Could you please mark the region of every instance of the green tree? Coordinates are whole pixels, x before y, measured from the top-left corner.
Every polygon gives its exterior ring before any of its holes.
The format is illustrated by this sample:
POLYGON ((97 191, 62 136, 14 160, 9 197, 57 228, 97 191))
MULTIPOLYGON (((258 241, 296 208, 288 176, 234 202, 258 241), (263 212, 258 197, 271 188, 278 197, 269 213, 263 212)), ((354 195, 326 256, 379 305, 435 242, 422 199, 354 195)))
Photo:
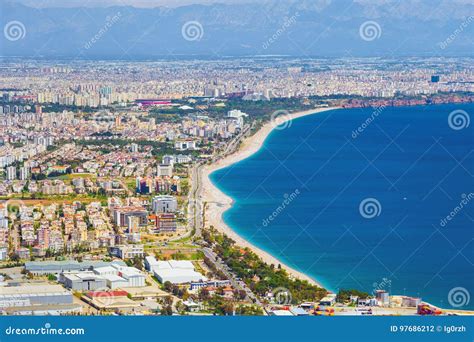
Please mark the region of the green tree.
POLYGON ((174 313, 173 312, 171 305, 167 305, 162 308, 160 313, 162 313, 160 314, 166 316, 170 316, 174 313))

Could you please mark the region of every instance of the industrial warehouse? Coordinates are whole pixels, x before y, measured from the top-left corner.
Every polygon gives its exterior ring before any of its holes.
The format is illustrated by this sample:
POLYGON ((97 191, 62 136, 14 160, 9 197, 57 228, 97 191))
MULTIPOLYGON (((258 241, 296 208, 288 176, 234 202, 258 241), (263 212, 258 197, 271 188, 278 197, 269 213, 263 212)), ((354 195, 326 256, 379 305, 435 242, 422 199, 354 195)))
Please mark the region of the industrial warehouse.
POLYGON ((165 261, 157 261, 153 256, 149 256, 145 258, 145 265, 148 270, 154 274, 154 275, 161 283, 170 282, 173 284, 182 284, 194 282, 205 281, 208 279, 198 272, 195 271, 195 268, 192 262, 184 260, 180 261, 175 260, 165 261))
POLYGON ((0 307, 3 307, 6 313, 13 313, 21 315, 57 315, 67 313, 81 313, 81 306, 73 303, 73 294, 59 285, 54 285, 43 283, 28 283, 26 284, 16 284, 16 286, 2 286, 0 289, 0 307))

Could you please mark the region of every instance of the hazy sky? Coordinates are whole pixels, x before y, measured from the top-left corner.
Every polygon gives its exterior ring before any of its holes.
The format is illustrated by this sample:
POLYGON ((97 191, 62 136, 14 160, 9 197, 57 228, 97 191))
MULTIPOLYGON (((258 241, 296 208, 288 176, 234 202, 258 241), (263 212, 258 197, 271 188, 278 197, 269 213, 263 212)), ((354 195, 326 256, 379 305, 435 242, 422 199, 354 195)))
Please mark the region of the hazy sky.
POLYGON ((159 6, 176 7, 193 4, 229 3, 242 3, 255 2, 259 0, 8 0, 11 2, 18 2, 33 7, 93 7, 121 5, 128 5, 136 7, 157 7, 159 6))
POLYGON ((134 58, 167 55, 171 52, 178 55, 223 55, 284 54, 299 56, 341 56, 352 55, 361 56, 404 55, 472 55, 473 25, 474 0, 0 0, 0 24, 6 26, 11 22, 20 21, 28 33, 18 40, 10 40, 5 36, 0 43, 7 56, 28 56, 33 53, 48 56, 68 56, 80 53, 87 57, 110 57, 123 56, 124 50, 134 58), (122 11, 122 16, 92 48, 84 48, 85 44, 103 28, 105 20, 122 9, 106 9, 98 7, 127 6, 147 8, 159 6, 184 6, 192 4, 211 4, 217 2, 242 6, 205 6, 198 9, 183 7, 179 10, 161 11, 132 8, 122 11), (190 23, 194 23, 201 34, 197 40, 187 40, 182 30, 190 23), (375 39, 366 40, 363 35, 366 26, 376 33, 375 39), (2 6, 9 3, 43 7, 41 11, 25 6, 2 6), (288 18, 296 17, 289 27, 282 26, 288 18), (76 9, 87 6, 91 10, 85 11, 76 9), (278 39, 267 42, 278 33, 278 39), (125 48, 116 43, 123 43, 125 48))
MULTIPOLYGON (((162 6, 169 7, 177 7, 195 4, 203 4, 222 3, 226 4, 247 3, 255 2, 260 3, 268 1, 294 2, 296 0, 0 0, 0 1, 22 3, 28 6, 41 8, 52 7, 90 7, 129 6, 150 8, 162 6)), ((415 5, 421 0, 346 0, 371 6, 383 6, 391 4, 404 4, 415 5)), ((473 4, 474 0, 432 0, 434 5, 442 3, 453 7, 464 4, 473 4)), ((324 2, 331 3, 332 0, 324 0, 324 2)), ((319 1, 323 0, 314 0, 314 2, 319 1)))

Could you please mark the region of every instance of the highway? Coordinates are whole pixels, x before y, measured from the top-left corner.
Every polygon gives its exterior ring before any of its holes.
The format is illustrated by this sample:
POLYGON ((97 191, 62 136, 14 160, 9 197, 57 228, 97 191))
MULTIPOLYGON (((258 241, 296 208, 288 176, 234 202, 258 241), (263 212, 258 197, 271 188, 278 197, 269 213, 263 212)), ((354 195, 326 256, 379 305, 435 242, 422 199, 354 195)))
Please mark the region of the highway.
POLYGON ((247 298, 245 299, 249 299, 257 305, 262 306, 262 304, 257 297, 247 286, 243 281, 237 280, 236 275, 232 273, 231 269, 218 257, 216 253, 213 252, 211 248, 205 247, 202 250, 205 256, 213 263, 215 267, 223 273, 227 279, 229 279, 231 283, 234 288, 241 291, 245 291, 247 298))
MULTIPOLYGON (((204 205, 202 195, 202 174, 201 170, 203 166, 207 161, 198 161, 192 168, 190 172, 191 185, 188 198, 188 227, 190 231, 194 230, 194 235, 197 239, 201 238, 201 232, 204 225, 204 205)), ((246 125, 241 133, 240 133, 227 144, 223 151, 212 157, 211 163, 214 163, 237 150, 243 138, 247 135, 251 128, 251 125, 246 125)))
MULTIPOLYGON (((195 164, 190 171, 191 185, 188 200, 188 226, 191 231, 194 230, 194 235, 196 239, 201 239, 202 235, 202 230, 204 226, 204 205, 202 195, 202 168, 206 161, 200 161, 195 164)), ((237 279, 228 266, 213 252, 211 248, 203 247, 202 250, 204 254, 215 266, 219 270, 229 279, 233 287, 236 289, 245 291, 247 298, 256 304, 262 306, 262 304, 255 294, 249 289, 245 283, 237 279)), ((226 145, 223 151, 218 153, 210 159, 212 164, 228 155, 233 153, 238 149, 243 138, 249 133, 251 126, 247 124, 242 131, 226 145)))
POLYGON ((188 204, 188 226, 190 231, 194 231, 194 236, 199 239, 201 236, 201 230, 203 226, 203 219, 202 221, 203 212, 201 188, 202 184, 201 179, 201 173, 202 163, 198 161, 192 168, 190 172, 191 176, 191 186, 189 191, 188 204))

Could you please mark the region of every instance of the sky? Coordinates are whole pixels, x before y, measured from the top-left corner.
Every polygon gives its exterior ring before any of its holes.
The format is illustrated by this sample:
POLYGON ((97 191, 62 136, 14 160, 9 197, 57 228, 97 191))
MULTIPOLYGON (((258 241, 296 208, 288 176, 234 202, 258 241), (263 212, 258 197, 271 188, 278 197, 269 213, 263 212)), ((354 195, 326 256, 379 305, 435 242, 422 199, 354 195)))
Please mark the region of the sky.
POLYGON ((474 36, 474 0, 0 0, 0 24, 4 34, 0 38, 0 56, 79 56, 89 58, 125 56, 133 58, 145 58, 167 55, 273 55, 310 56, 472 56, 474 36), (216 2, 233 6, 215 6, 216 2), (109 18, 117 18, 112 23, 109 18), (206 6, 188 6, 198 4, 206 6), (114 6, 132 6, 126 8, 114 6))
POLYGON ((127 5, 137 7, 145 7, 143 8, 164 6, 167 7, 177 7, 195 4, 203 4, 205 5, 215 3, 241 3, 256 2, 259 0, 9 0, 12 2, 22 3, 28 6, 41 8, 54 7, 97 7, 120 6, 127 5))
MULTIPOLYGON (((137 7, 148 8, 164 6, 167 7, 177 7, 195 4, 202 4, 206 5, 216 3, 232 4, 251 3, 261 3, 269 0, 6 0, 10 2, 22 3, 28 6, 41 8, 56 7, 98 7, 121 6, 125 6, 125 5, 137 7)), ((354 0, 354 2, 369 5, 374 5, 378 6, 388 4, 407 2, 415 3, 421 0, 354 0)), ((444 0, 442 1, 453 5, 454 6, 464 4, 473 4, 474 0, 444 0)), ((274 1, 290 2, 293 0, 276 0, 274 1)), ((332 0, 326 0, 329 2, 332 0)))

